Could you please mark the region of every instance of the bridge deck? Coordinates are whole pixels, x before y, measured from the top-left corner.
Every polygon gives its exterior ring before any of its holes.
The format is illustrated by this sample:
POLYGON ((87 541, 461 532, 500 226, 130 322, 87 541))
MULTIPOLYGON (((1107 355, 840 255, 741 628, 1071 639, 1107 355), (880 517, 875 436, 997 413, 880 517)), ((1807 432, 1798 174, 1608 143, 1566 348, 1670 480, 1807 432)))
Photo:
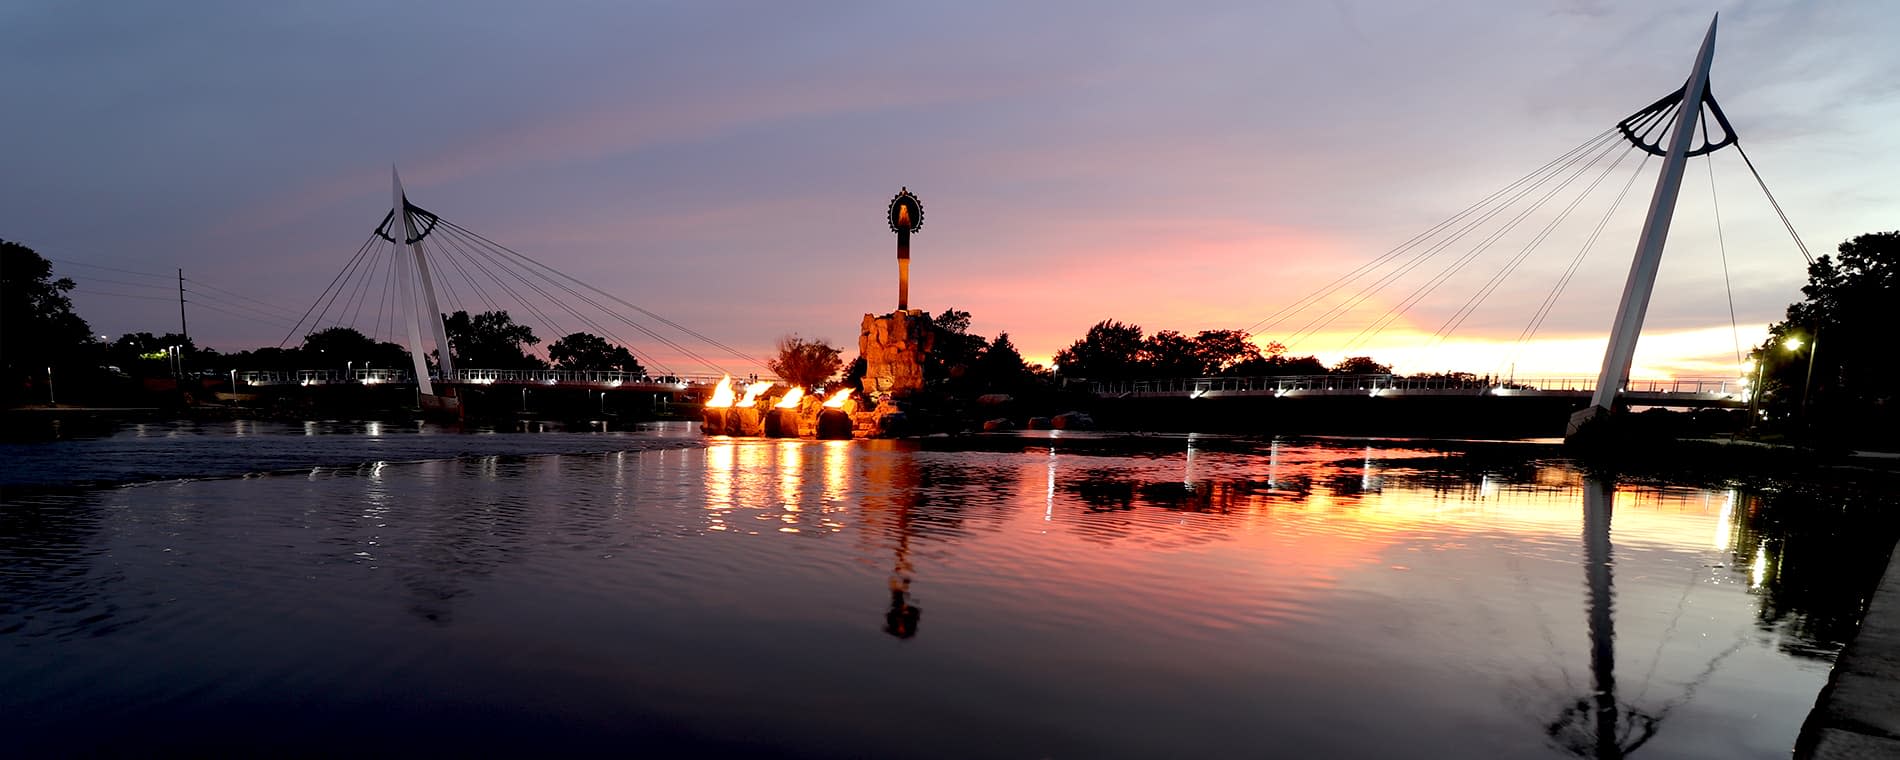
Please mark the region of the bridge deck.
MULTIPOLYGON (((1253 397, 1308 398, 1363 396, 1386 398, 1402 397, 1491 396, 1589 399, 1594 390, 1594 378, 1529 378, 1498 382, 1440 377, 1412 378, 1389 375, 1320 375, 1273 377, 1216 377, 1094 382, 1090 384, 1095 395, 1105 398, 1216 398, 1253 397)), ((1750 402, 1745 382, 1721 378, 1679 378, 1664 380, 1632 380, 1618 397, 1635 406, 1689 407, 1744 407, 1750 402)))

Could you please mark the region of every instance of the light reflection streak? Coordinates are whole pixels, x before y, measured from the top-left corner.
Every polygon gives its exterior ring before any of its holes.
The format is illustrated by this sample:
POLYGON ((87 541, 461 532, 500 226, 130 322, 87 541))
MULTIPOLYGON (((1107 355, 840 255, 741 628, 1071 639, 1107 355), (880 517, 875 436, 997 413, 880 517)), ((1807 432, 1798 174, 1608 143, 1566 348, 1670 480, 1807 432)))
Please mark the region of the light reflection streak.
POLYGON ((1758 544, 1754 558, 1750 568, 1750 590, 1761 588, 1766 578, 1767 574, 1766 542, 1758 544))
POLYGON ((824 471, 824 498, 827 512, 843 508, 831 506, 843 501, 848 489, 849 455, 850 441, 840 440, 824 441, 823 467, 824 471))
POLYGON ((706 474, 704 481, 706 489, 706 510, 723 511, 731 508, 733 499, 735 458, 734 446, 730 443, 722 443, 705 448, 706 474))
POLYGON ((1056 483, 1057 455, 1054 447, 1050 447, 1047 465, 1047 477, 1044 522, 1052 522, 1056 483))
POLYGON ((1278 488, 1278 474, 1280 463, 1280 441, 1276 439, 1270 444, 1268 468, 1268 486, 1270 490, 1278 488))
MULTIPOLYGON (((781 441, 777 446, 777 469, 779 477, 779 499, 787 513, 799 511, 800 492, 804 474, 802 456, 804 443, 796 440, 781 441)), ((787 521, 792 519, 788 514, 787 521)))
POLYGON ((1713 541, 1713 549, 1722 550, 1731 548, 1732 534, 1732 526, 1731 522, 1735 506, 1737 493, 1733 488, 1726 492, 1724 501, 1720 509, 1713 541))
POLYGON ((1189 433, 1187 437, 1187 445, 1186 458, 1183 479, 1184 490, 1192 491, 1194 480, 1194 463, 1196 451, 1195 444, 1197 434, 1189 433))

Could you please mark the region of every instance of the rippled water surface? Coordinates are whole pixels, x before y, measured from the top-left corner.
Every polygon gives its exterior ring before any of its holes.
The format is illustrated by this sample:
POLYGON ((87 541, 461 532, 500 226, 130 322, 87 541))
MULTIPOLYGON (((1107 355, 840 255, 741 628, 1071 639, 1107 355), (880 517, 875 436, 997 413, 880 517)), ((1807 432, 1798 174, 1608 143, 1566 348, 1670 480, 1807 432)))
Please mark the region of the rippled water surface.
POLYGON ((1550 757, 1607 755, 1726 758, 1785 755, 1895 537, 1883 495, 1597 481, 1539 448, 1479 457, 1378 443, 1052 437, 909 442, 700 441, 666 433, 461 435, 395 428, 154 426, 97 439, 7 446, 0 525, 0 734, 25 753, 205 751, 212 754, 709 753, 868 757, 1550 757), (238 475, 223 460, 249 451, 271 475, 182 480, 189 475, 238 475))

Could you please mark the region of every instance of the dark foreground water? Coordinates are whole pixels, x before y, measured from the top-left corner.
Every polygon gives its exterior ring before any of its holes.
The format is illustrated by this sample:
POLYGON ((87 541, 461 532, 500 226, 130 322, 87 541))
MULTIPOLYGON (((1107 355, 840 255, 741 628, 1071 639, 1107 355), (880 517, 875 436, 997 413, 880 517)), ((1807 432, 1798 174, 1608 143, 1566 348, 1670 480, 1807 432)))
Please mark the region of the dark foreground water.
POLYGON ((412 426, 152 425, 98 439, 3 446, 0 474, 0 754, 707 754, 943 758, 1256 757, 1769 757, 1786 755, 1894 540, 1891 496, 1785 485, 1739 488, 1594 481, 1540 447, 1470 456, 1381 443, 1055 437, 911 442, 707 441, 672 434, 450 434, 412 426), (108 486, 99 483, 264 470, 274 474, 108 486))

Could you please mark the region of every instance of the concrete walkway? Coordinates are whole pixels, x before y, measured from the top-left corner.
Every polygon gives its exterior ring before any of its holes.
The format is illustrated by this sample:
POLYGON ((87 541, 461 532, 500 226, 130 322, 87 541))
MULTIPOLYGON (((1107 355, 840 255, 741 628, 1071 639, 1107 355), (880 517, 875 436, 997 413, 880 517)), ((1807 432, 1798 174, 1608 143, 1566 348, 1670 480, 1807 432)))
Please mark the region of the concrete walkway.
POLYGON ((1806 722, 1794 756, 1819 760, 1840 760, 1848 758, 1900 758, 1900 544, 1898 544, 1881 581, 1871 599, 1860 630, 1839 657, 1813 711, 1806 722))

